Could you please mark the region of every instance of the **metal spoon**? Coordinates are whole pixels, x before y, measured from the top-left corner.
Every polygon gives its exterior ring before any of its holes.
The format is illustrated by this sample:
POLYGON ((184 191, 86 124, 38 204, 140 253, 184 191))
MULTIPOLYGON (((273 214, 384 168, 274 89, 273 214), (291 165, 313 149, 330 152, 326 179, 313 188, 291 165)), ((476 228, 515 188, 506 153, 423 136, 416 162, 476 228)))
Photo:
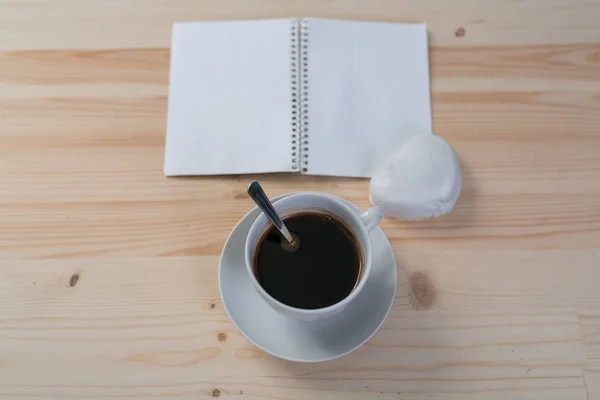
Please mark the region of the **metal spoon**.
POLYGON ((297 248, 299 242, 295 238, 289 231, 285 225, 269 199, 266 195, 258 181, 253 181, 248 187, 247 191, 249 195, 283 236, 287 242, 286 244, 291 249, 297 248))

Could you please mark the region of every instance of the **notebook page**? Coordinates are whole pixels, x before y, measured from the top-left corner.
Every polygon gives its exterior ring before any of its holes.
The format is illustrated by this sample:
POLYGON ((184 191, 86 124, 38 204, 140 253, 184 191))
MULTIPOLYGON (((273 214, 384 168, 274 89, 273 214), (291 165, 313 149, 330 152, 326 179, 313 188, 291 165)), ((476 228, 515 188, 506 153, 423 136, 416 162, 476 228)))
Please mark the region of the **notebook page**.
POLYGON ((428 62, 427 36, 425 24, 404 24, 308 19, 308 93, 309 133, 306 174, 360 177, 370 177, 379 164, 388 157, 408 138, 416 134, 432 134, 428 62))
POLYGON ((224 22, 179 23, 173 26, 166 147, 164 171, 166 176, 181 175, 203 175, 292 171, 291 127, 290 34, 295 19, 224 22))

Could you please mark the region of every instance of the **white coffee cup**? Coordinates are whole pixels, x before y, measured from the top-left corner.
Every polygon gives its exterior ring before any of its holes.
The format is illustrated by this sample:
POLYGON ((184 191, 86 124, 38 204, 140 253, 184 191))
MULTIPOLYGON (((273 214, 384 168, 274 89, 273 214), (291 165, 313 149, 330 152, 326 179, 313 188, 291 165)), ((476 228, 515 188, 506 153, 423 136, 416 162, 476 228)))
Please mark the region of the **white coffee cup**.
POLYGON ((374 207, 358 215, 341 199, 335 196, 323 193, 311 192, 300 192, 285 197, 273 203, 274 207, 283 218, 288 215, 303 211, 322 211, 332 214, 341 220, 349 227, 356 237, 363 252, 364 262, 362 274, 358 283, 349 295, 337 303, 327 307, 318 309, 302 309, 289 306, 277 300, 267 293, 260 284, 255 274, 252 262, 255 248, 259 239, 270 224, 265 215, 261 213, 251 227, 246 240, 245 251, 245 260, 248 273, 255 288, 262 297, 276 310, 291 317, 302 320, 310 320, 325 319, 331 317, 350 305, 363 289, 370 273, 372 260, 372 247, 369 232, 377 226, 383 218, 383 214, 378 207, 374 207))

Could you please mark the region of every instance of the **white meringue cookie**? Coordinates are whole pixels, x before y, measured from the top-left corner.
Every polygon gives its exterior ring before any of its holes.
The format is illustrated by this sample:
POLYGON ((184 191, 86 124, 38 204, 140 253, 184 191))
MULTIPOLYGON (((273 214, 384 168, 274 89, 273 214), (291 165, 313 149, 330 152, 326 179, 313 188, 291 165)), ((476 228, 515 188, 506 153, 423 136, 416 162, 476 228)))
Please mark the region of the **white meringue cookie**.
POLYGON ((373 175, 370 182, 370 200, 373 205, 381 207, 386 214, 402 220, 429 219, 438 217, 451 211, 460 194, 461 188, 461 175, 457 155, 449 144, 440 137, 432 134, 424 134, 416 136, 404 144, 392 158, 382 164, 373 175))

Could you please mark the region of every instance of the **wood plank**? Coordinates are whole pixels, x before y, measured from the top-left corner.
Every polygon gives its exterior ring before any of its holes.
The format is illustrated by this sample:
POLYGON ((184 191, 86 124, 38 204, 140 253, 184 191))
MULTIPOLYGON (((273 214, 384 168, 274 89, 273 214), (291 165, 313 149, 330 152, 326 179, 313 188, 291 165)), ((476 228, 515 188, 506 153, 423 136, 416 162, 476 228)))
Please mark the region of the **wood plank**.
MULTIPOLYGON (((581 44, 555 45, 472 46, 458 47, 431 46, 430 53, 434 92, 464 92, 498 90, 500 82, 511 86, 501 86, 502 90, 521 91, 551 90, 558 91, 565 90, 592 91, 597 90, 598 66, 600 62, 600 47, 597 43, 581 44)), ((33 86, 45 90, 58 86, 66 90, 75 85, 101 90, 106 84, 119 84, 109 89, 126 93, 127 91, 119 89, 119 85, 167 86, 169 48, 152 49, 83 50, 6 51, 0 54, 0 67, 4 70, 0 82, 7 87, 16 86, 14 91, 3 90, 0 94, 9 97, 21 95, 33 86)), ((93 92, 81 90, 78 94, 85 97, 91 94, 98 97, 111 92, 93 92)), ((56 91, 58 97, 72 96, 72 92, 56 91)))
POLYGON ((144 0, 108 0, 99 5, 91 0, 59 0, 51 2, 2 0, 0 6, 3 10, 0 20, 0 48, 8 50, 57 49, 109 49, 169 47, 172 23, 179 21, 221 20, 261 18, 282 18, 304 16, 368 20, 412 22, 426 22, 429 26, 431 44, 448 46, 595 43, 600 35, 597 19, 600 14, 600 5, 597 1, 575 0, 539 0, 519 1, 499 0, 492 2, 482 2, 478 0, 463 0, 451 3, 443 2, 372 0, 367 5, 361 0, 334 1, 314 0, 299 2, 284 2, 273 0, 240 3, 234 0, 144 0), (456 33, 462 28, 464 33, 456 33))
POLYGON ((481 252, 442 252, 431 258, 428 253, 414 254, 400 259, 400 285, 394 310, 380 332, 357 352, 336 361, 318 364, 297 364, 278 360, 254 349, 235 329, 223 311, 216 287, 218 257, 133 258, 11 261, 0 261, 0 336, 4 345, 0 363, 0 381, 4 398, 67 398, 85 390, 88 398, 207 397, 217 388, 222 396, 249 398, 313 398, 322 397, 359 399, 436 398, 521 398, 586 399, 582 370, 587 360, 577 316, 571 306, 597 304, 599 295, 593 288, 598 279, 597 258, 582 259, 578 252, 548 252, 547 263, 540 263, 536 252, 481 252), (406 274, 416 270, 428 273, 439 295, 433 308, 415 310, 409 302, 410 285, 406 285, 406 274), (569 269, 574 283, 555 288, 565 269, 569 269), (489 260, 490 265, 464 264, 470 258, 489 260), (521 272, 521 279, 505 279, 517 270, 521 272), (511 269, 505 275, 498 266, 511 269), (73 287, 73 274, 79 275, 73 287))
MULTIPOLYGON (((0 202, 4 211, 0 219, 0 251, 4 257, 61 257, 111 255, 218 255, 232 226, 253 206, 243 191, 251 177, 180 179, 162 178, 162 149, 158 147, 140 148, 52 149, 1 151, 0 169, 7 172, 0 177, 0 202)), ((483 145, 459 143, 456 147, 464 162, 464 191, 453 213, 434 221, 402 222, 389 219, 382 226, 397 249, 415 247, 515 249, 595 249, 600 239, 600 203, 597 186, 581 184, 591 177, 597 177, 600 166, 594 146, 583 147, 579 144, 564 144, 562 149, 564 161, 550 156, 562 150, 549 142, 546 146, 519 146, 516 155, 502 160, 502 152, 494 153, 494 141, 489 141, 483 145), (527 150, 547 152, 541 156, 527 154, 527 150), (574 180, 564 184, 558 183, 561 177, 574 180), (535 174, 541 168, 548 168, 543 173, 535 174)), ((286 181, 274 176, 260 176, 272 196, 299 190, 321 190, 340 195, 364 208, 368 207, 367 181, 290 177, 286 181)), ((504 146, 496 142, 496 151, 504 146)))

